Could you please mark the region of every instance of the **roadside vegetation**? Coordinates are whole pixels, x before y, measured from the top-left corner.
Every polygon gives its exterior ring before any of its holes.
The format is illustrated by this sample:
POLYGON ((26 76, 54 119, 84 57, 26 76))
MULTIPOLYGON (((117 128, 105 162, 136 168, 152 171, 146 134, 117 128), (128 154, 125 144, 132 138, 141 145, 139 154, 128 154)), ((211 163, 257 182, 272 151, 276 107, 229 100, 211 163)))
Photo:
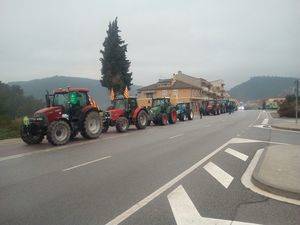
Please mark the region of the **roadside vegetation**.
POLYGON ((19 135, 19 129, 22 117, 26 115, 30 115, 36 110, 44 105, 43 101, 35 99, 31 96, 25 96, 22 89, 18 86, 14 85, 10 86, 0 81, 0 140, 3 139, 18 137, 19 135))
MULTIPOLYGON (((283 103, 279 105, 278 113, 280 117, 295 117, 295 113, 296 113, 295 109, 296 103, 296 99, 295 95, 287 95, 284 102, 283 103)), ((300 116, 300 112, 298 110, 298 117, 300 116)), ((299 99, 298 102, 298 108, 300 104, 300 103, 299 99)))

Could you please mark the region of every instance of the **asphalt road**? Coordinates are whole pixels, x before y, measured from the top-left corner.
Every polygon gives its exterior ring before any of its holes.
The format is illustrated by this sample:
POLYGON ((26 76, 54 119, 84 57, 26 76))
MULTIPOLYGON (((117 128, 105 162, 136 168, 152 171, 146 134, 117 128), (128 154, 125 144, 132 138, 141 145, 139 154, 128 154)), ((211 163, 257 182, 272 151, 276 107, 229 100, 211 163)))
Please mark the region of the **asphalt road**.
POLYGON ((238 224, 245 223, 281 225, 300 223, 300 206, 275 200, 254 192, 243 185, 241 179, 257 151, 271 144, 300 144, 300 133, 268 129, 267 124, 272 120, 267 113, 259 111, 239 111, 231 115, 209 116, 191 121, 181 122, 163 127, 152 126, 142 131, 133 129, 123 135, 112 131, 96 140, 89 141, 77 140, 63 147, 55 148, 46 143, 36 146, 26 146, 18 140, 0 142, 0 224, 44 225, 51 224, 73 225, 82 224, 86 225, 117 224, 138 225, 159 224, 164 225, 205 224, 238 224))

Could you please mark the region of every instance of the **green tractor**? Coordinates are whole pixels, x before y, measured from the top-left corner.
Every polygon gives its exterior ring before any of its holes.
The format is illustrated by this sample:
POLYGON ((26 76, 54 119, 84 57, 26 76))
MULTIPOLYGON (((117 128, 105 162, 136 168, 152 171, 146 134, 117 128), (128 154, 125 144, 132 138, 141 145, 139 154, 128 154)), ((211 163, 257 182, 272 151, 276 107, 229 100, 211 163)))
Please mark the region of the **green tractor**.
POLYGON ((171 104, 170 102, 170 98, 156 98, 152 100, 152 106, 150 107, 149 112, 150 118, 149 123, 150 125, 151 121, 156 125, 160 125, 175 124, 177 121, 177 116, 176 107, 171 104))

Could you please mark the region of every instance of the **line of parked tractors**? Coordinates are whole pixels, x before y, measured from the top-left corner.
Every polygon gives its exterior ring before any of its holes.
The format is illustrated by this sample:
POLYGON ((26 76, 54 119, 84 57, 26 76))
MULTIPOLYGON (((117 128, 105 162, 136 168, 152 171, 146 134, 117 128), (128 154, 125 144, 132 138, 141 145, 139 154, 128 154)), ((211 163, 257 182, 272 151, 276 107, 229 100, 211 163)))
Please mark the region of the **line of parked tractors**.
POLYGON ((28 144, 36 144, 41 143, 45 136, 50 144, 57 145, 64 145, 70 140, 76 137, 79 133, 86 139, 93 139, 97 138, 111 127, 115 127, 118 132, 126 132, 130 125, 135 125, 137 129, 144 129, 152 123, 155 125, 164 125, 176 123, 178 121, 193 120, 195 113, 199 113, 205 115, 216 115, 228 112, 233 112, 237 108, 235 102, 224 100, 211 100, 202 102, 201 107, 195 102, 180 103, 175 106, 172 105, 169 98, 153 98, 151 107, 142 107, 138 106, 137 99, 132 97, 126 98, 120 96, 114 99, 111 106, 105 111, 101 110, 91 96, 88 95, 88 89, 82 88, 69 88, 55 90, 53 94, 46 93, 46 107, 39 110, 34 113, 33 117, 24 117, 20 131, 20 135, 23 141, 28 144))

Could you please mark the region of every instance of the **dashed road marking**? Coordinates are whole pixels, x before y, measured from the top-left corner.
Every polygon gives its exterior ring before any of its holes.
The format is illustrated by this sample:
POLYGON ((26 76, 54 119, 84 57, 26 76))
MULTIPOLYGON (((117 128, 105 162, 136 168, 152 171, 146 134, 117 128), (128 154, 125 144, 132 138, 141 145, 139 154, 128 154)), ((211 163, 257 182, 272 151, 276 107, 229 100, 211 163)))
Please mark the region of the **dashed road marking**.
POLYGON ((172 139, 183 136, 185 134, 180 134, 173 136, 169 137, 169 139, 172 139))
POLYGON ((234 178, 229 174, 215 164, 211 162, 208 162, 203 168, 212 176, 220 183, 226 188, 228 188, 234 178))
POLYGON ((267 117, 266 120, 265 118, 261 124, 263 125, 267 125, 269 121, 269 119, 267 117))
POLYGON ((242 153, 239 153, 241 152, 235 150, 231 148, 228 148, 224 151, 227 153, 231 154, 231 155, 236 157, 244 161, 246 161, 248 158, 248 156, 242 153))
POLYGON ((74 169, 80 167, 93 163, 103 160, 109 158, 111 158, 111 156, 107 156, 94 160, 90 161, 74 166, 73 166, 62 170, 65 172, 65 171, 69 171, 74 169))

